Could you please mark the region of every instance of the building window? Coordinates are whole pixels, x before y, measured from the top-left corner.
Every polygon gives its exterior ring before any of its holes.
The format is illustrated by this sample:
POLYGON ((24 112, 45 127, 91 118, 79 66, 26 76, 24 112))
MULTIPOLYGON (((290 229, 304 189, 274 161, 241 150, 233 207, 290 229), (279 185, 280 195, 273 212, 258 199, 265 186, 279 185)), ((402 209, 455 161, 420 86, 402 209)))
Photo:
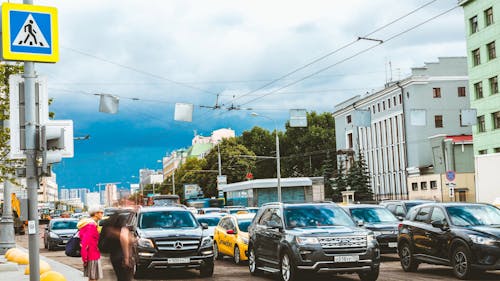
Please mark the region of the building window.
POLYGON ((495 149, 494 147, 494 152, 496 153, 500 153, 500 147, 496 147, 495 149))
POLYGON ((458 87, 458 97, 465 97, 466 95, 466 88, 464 87, 458 87))
POLYGON ((487 154, 487 150, 485 149, 484 150, 480 150, 479 149, 478 154, 481 155, 487 154))
POLYGON ((348 133, 347 136, 347 141, 348 147, 346 148, 353 148, 353 140, 352 133, 348 133))
POLYGON ((479 48, 472 51, 473 66, 476 66, 480 64, 481 63, 480 54, 480 50, 479 48))
POLYGON ((418 191, 418 183, 414 182, 413 184, 412 182, 412 191, 418 191))
POLYGON ((484 132, 486 131, 485 124, 485 119, 484 115, 477 117, 477 126, 478 132, 484 132))
POLYGON ((384 112, 386 109, 385 101, 382 102, 383 108, 384 112))
POLYGON ((441 98, 441 92, 440 88, 433 88, 433 98, 441 98))
POLYGON ((387 101, 388 107, 389 108, 391 108, 391 102, 390 97, 387 101))
POLYGON ((482 82, 477 82, 479 83, 475 83, 474 86, 475 95, 476 99, 480 99, 483 98, 482 82))
POLYGON ((488 55, 488 59, 491 60, 496 58, 496 54, 495 41, 492 42, 488 44, 487 45, 488 55))
POLYGON ((427 190, 427 182, 421 182, 420 184, 421 190, 427 190))
POLYGON ((475 16, 469 19, 470 29, 470 33, 473 34, 477 32, 478 30, 478 18, 479 17, 475 16))
POLYGON ((377 103, 378 111, 379 113, 380 111, 380 103, 377 103))
POLYGON ((430 181, 430 188, 433 189, 437 189, 437 181, 430 181))
POLYGON ((498 76, 494 76, 494 77, 489 78, 490 91, 490 95, 493 95, 498 93, 498 76))
POLYGON ((393 97, 393 103, 395 107, 397 105, 396 96, 393 97))
POLYGON ((373 114, 375 114, 375 105, 373 105, 372 108, 373 114))
POLYGON ((484 11, 485 22, 485 26, 488 26, 494 23, 493 10, 493 8, 491 7, 484 11))
POLYGON ((399 104, 402 104, 402 94, 399 94, 399 104))
POLYGON ((435 128, 442 128, 443 126, 443 119, 442 115, 436 115, 434 116, 435 118, 435 128))
POLYGON ((348 123, 349 125, 352 121, 351 115, 347 115, 346 118, 347 125, 348 123))
POLYGON ((492 117, 493 121, 494 129, 499 129, 500 127, 500 111, 499 111, 492 113, 492 117))

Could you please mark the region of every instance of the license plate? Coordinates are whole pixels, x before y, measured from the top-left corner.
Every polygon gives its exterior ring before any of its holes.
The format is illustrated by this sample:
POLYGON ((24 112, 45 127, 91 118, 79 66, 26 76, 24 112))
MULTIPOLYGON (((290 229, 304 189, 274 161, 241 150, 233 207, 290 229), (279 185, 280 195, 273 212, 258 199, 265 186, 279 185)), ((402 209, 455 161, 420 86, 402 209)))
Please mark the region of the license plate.
POLYGON ((389 242, 388 245, 388 247, 392 248, 396 248, 397 246, 397 242, 389 242))
POLYGON ((177 264, 190 263, 190 258, 168 258, 167 262, 170 264, 177 264))
POLYGON ((334 258, 334 262, 344 263, 347 262, 355 262, 359 261, 359 256, 335 256, 334 258))
POLYGON ((68 240, 63 240, 63 244, 67 244, 68 240))

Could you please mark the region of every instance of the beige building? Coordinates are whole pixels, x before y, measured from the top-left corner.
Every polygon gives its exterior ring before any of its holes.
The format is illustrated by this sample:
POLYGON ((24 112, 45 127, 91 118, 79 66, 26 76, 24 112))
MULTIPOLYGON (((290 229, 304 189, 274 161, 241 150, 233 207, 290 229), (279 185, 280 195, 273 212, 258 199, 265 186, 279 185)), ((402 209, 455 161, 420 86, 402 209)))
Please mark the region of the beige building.
POLYGON ((448 136, 442 135, 439 135, 428 138, 432 148, 433 160, 433 165, 428 167, 420 167, 421 174, 408 177, 407 181, 409 192, 409 199, 425 199, 434 200, 442 202, 476 202, 476 196, 472 139, 471 135, 448 136), (447 179, 447 173, 452 170, 456 177, 452 180, 447 179))

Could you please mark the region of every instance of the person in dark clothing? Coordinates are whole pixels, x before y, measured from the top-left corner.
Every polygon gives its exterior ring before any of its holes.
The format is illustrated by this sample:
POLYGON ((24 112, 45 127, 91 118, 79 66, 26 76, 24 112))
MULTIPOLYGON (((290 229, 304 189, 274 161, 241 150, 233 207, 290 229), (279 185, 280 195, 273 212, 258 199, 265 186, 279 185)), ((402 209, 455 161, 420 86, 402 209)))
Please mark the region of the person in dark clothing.
POLYGON ((132 240, 130 232, 126 225, 130 212, 117 212, 109 217, 106 221, 103 227, 102 235, 105 235, 105 240, 106 248, 109 249, 110 259, 118 281, 129 281, 133 280, 133 269, 134 263, 132 253, 132 240))

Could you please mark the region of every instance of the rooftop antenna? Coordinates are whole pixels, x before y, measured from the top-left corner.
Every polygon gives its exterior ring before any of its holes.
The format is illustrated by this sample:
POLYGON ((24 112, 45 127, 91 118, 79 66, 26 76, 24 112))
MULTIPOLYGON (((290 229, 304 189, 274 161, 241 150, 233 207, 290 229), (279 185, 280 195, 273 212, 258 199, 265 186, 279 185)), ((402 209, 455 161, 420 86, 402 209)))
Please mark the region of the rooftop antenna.
POLYGON ((390 77, 390 82, 394 81, 393 80, 392 73, 392 63, 393 62, 389 61, 389 65, 390 77))

